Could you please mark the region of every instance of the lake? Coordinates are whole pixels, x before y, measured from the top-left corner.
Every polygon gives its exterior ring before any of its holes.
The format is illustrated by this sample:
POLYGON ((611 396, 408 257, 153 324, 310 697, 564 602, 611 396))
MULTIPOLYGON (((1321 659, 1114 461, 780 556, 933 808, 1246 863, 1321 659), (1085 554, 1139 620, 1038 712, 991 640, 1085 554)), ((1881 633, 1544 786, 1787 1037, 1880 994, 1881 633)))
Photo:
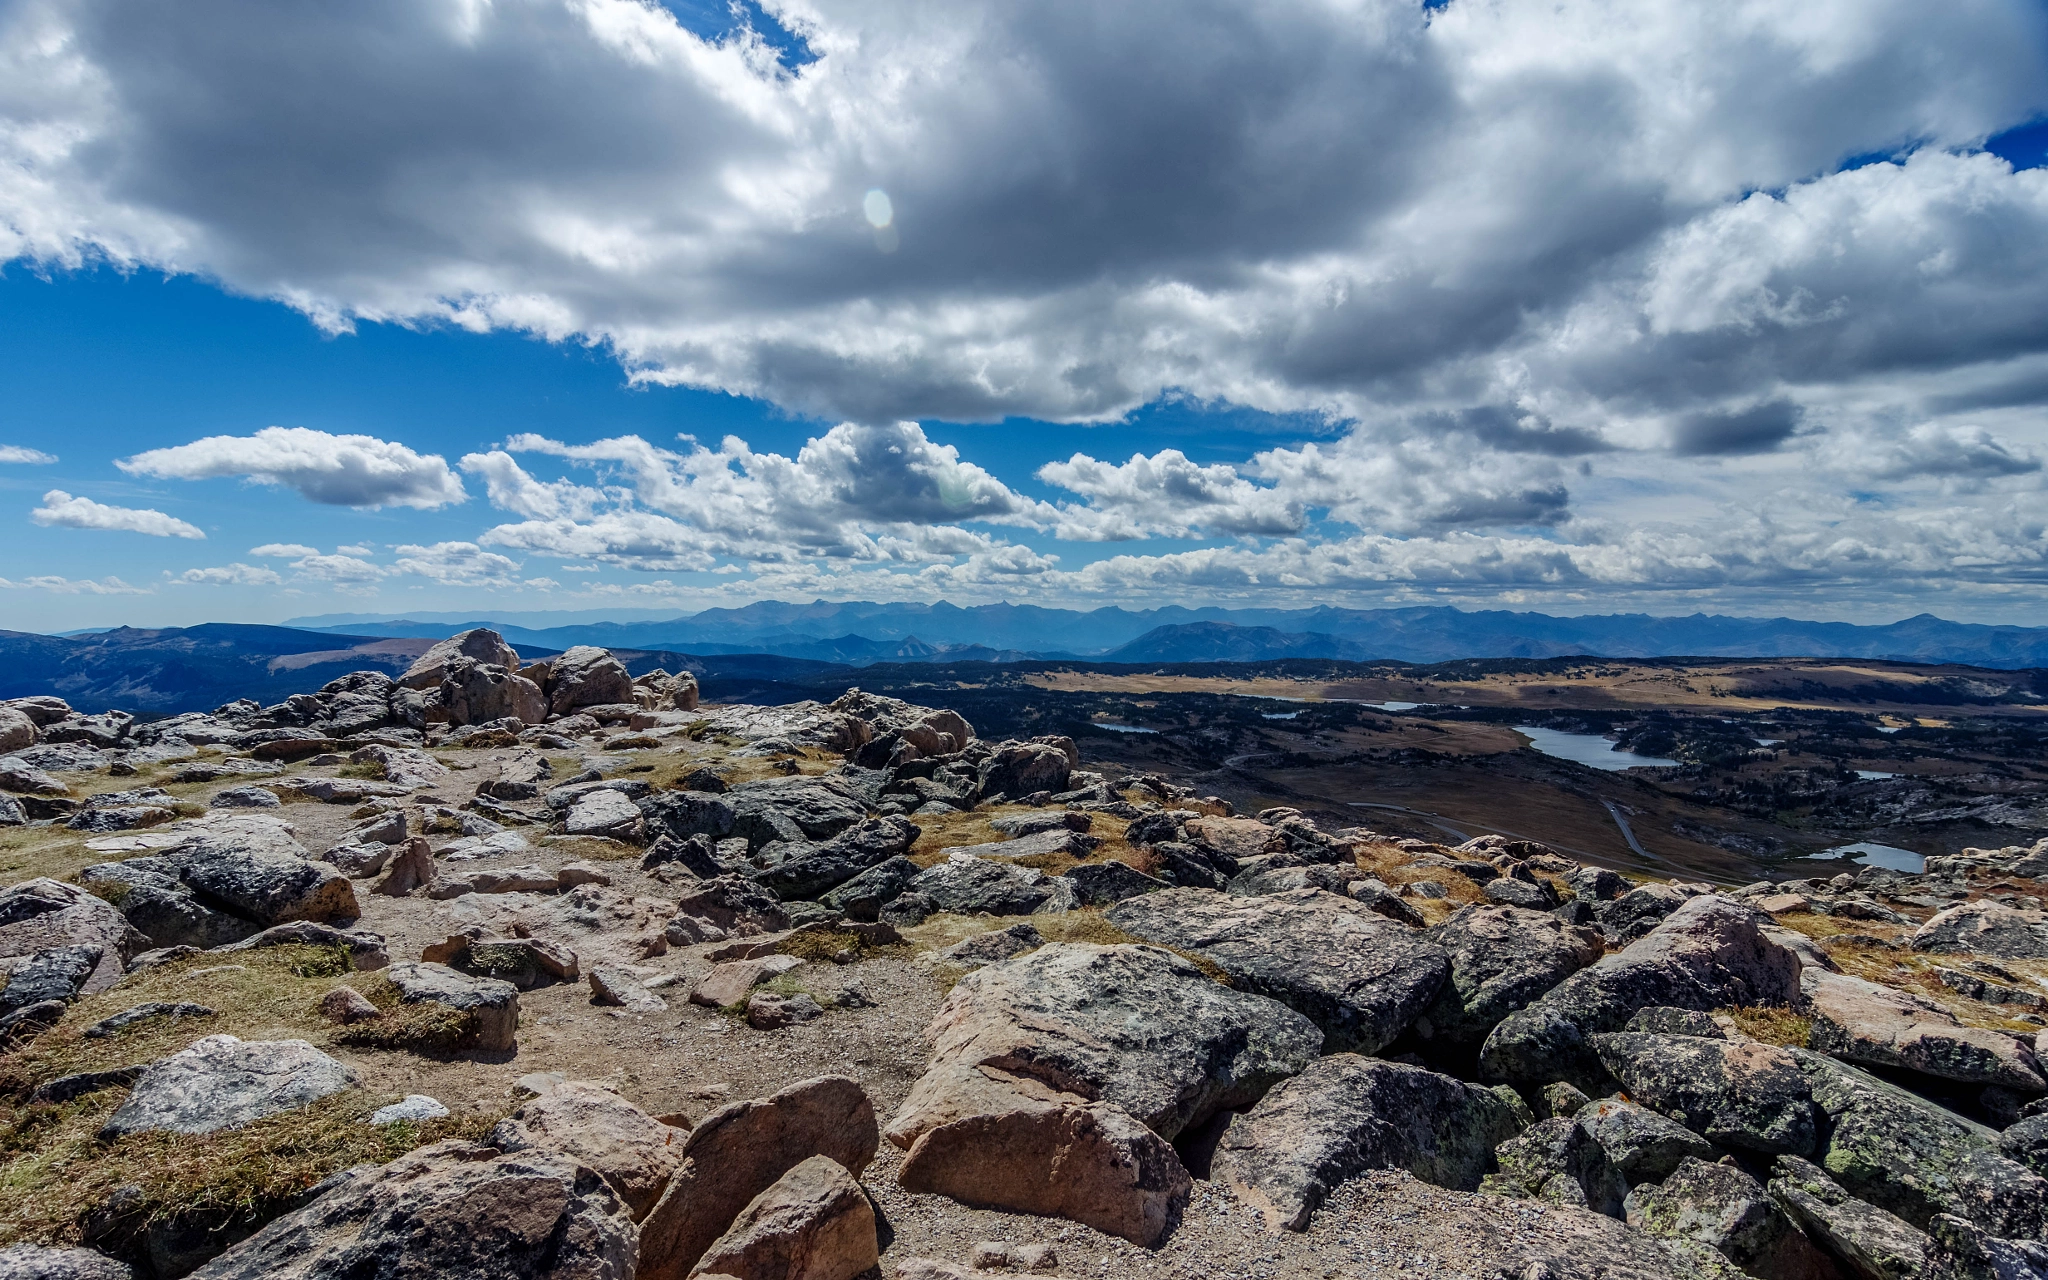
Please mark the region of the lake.
POLYGON ((1924 857, 1910 851, 1873 842, 1858 842, 1829 849, 1821 856, 1852 859, 1862 864, 1913 873, 1924 871, 1924 857))
POLYGON ((1531 739, 1530 746, 1539 752, 1605 771, 1619 771, 1634 767, 1672 767, 1682 763, 1675 760, 1640 755, 1620 750, 1611 740, 1598 735, 1580 734, 1529 726, 1516 726, 1516 731, 1531 739))
POLYGON ((1121 733, 1146 734, 1155 734, 1160 731, 1154 729, 1116 723, 1094 722, 1091 727, 1121 733))

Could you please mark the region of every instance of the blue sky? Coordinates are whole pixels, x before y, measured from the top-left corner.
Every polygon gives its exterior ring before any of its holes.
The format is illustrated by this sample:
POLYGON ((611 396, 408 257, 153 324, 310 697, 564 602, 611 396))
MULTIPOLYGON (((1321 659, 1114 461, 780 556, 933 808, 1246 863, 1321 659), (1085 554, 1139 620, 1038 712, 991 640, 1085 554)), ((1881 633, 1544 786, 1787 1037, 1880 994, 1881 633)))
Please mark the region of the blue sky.
POLYGON ((2047 624, 2048 12, 2037 0, 1974 0, 1937 13, 1905 0, 1752 9, 1574 0, 1541 14, 1506 2, 1184 5, 1171 23, 1089 7, 680 0, 376 0, 340 11, 229 0, 26 0, 0 8, 0 387, 0 613, 24 630, 436 609, 693 609, 763 597, 1291 606, 1434 602, 1553 610, 1772 613, 1865 620, 1915 614, 2047 624))

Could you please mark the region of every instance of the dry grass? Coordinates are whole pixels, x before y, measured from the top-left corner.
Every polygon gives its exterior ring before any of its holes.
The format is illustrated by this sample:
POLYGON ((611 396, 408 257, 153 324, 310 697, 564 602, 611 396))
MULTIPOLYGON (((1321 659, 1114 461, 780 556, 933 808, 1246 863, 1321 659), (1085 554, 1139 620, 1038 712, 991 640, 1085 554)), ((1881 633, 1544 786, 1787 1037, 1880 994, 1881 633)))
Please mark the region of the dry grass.
POLYGON ((433 1001, 403 1003, 395 986, 380 975, 359 986, 365 996, 383 1012, 379 1018, 337 1028, 333 1034, 334 1042, 360 1048, 383 1049, 428 1054, 453 1052, 474 1037, 475 1017, 433 1001))
POLYGON ((1774 917, 1773 922, 1821 942, 1843 935, 1859 935, 1882 938, 1893 941, 1901 941, 1910 936, 1910 930, 1876 921, 1865 921, 1806 912, 1792 912, 1774 917))
MULTIPOLYGON (((2014 1018, 2015 1008, 1984 1003, 1967 998, 1943 984, 1933 970, 1952 966, 1957 958, 1916 952, 1906 948, 1875 944, 1865 939, 1883 936, 1876 931, 1883 926, 1858 929, 1853 926, 1870 922, 1836 921, 1829 917, 1800 915, 1779 916, 1779 922, 1817 938, 1828 955, 1845 974, 1923 997, 1957 1018, 1965 1026, 2032 1034, 2041 1028, 2014 1018)), ((2001 966, 2026 979, 2048 976, 2048 964, 2040 961, 2002 961, 2001 966)))
POLYGON ((1807 1046, 1812 1027, 1811 1020, 1801 1016, 1786 1008, 1738 1006, 1716 1011, 1728 1016, 1742 1033, 1767 1044, 1803 1048, 1807 1046))

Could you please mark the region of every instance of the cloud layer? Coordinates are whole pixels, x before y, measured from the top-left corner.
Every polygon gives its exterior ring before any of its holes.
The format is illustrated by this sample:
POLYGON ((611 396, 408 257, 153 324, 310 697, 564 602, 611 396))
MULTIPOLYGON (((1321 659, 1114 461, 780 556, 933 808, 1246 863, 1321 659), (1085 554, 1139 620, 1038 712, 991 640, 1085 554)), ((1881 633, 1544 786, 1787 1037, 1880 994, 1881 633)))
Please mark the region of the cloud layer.
POLYGON ((364 435, 339 435, 311 429, 270 426, 248 437, 214 436, 178 446, 147 451, 118 462, 119 469, 134 475, 192 480, 239 476, 261 483, 291 488, 312 502, 364 508, 403 507, 429 509, 462 502, 467 497, 460 481, 441 457, 420 454, 403 445, 364 435))

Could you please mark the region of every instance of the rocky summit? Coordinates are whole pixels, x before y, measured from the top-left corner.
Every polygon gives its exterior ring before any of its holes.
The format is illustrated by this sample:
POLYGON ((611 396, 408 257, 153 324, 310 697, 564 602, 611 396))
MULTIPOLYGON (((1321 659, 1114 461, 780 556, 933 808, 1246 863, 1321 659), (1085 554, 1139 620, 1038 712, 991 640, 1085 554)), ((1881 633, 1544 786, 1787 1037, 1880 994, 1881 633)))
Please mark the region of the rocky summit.
POLYGON ((1625 873, 1544 842, 1543 821, 1452 845, 1380 832, 1224 771, 1182 776, 1115 768, 1060 734, 985 740, 959 711, 863 692, 781 705, 705 701, 688 673, 642 672, 590 645, 531 662, 481 628, 435 642, 404 672, 358 671, 269 707, 250 700, 162 718, 75 710, 50 693, 0 704, 0 1277, 650 1280, 1067 1277, 1884 1280, 2048 1277, 2048 841, 1931 858, 1924 869, 1732 884, 1625 873))

